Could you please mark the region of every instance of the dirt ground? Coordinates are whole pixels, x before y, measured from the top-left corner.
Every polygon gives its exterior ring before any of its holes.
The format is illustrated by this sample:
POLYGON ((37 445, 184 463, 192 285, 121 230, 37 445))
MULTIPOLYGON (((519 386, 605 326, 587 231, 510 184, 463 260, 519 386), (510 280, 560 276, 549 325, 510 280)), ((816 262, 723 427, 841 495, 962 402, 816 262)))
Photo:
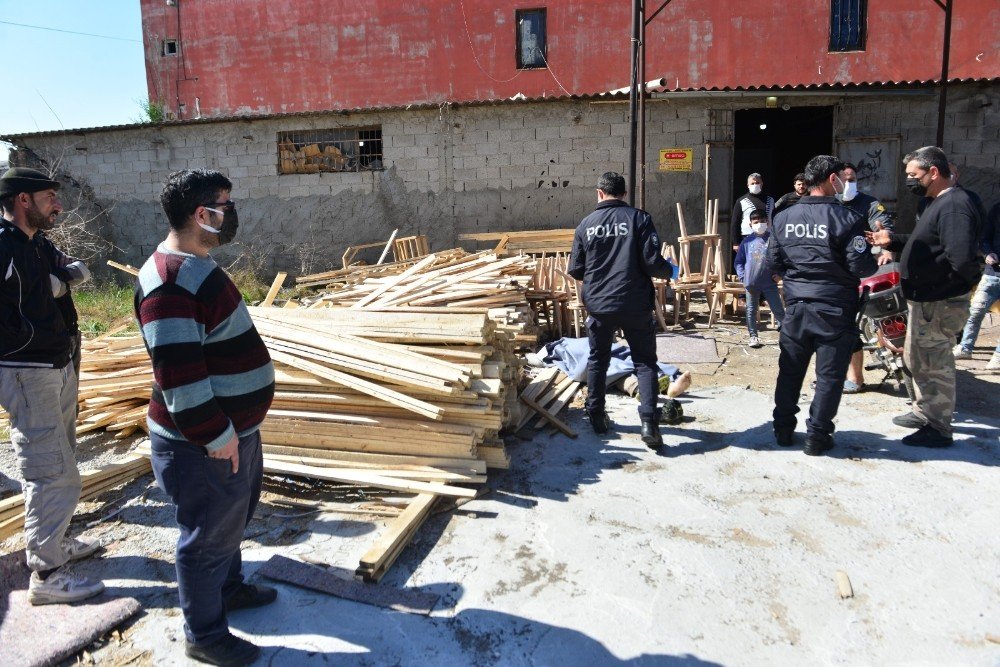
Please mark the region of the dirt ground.
MULTIPOLYGON (((441 600, 430 617, 403 614, 281 585, 277 604, 230 619, 235 630, 266 647, 261 664, 548 665, 1000 664, 1000 535, 999 461, 1000 375, 983 370, 1000 334, 1000 317, 985 325, 972 360, 958 362, 957 444, 950 450, 906 450, 888 417, 906 411, 905 399, 893 386, 871 387, 842 401, 836 449, 819 459, 774 446, 768 422, 777 360, 777 333, 763 330, 764 348, 749 349, 742 325, 728 321, 705 333, 716 338, 721 364, 691 364, 695 385, 683 399, 686 423, 664 430, 668 447, 656 454, 640 444, 634 400, 620 394, 608 402, 616 430, 603 439, 590 432, 578 406, 563 416, 580 435, 576 440, 545 432, 529 440, 510 438, 512 470, 492 473, 484 498, 430 518, 382 584, 437 593, 441 600), (836 571, 849 574, 856 596, 844 601, 836 594, 836 571)), ((80 564, 81 572, 105 578, 111 592, 138 597, 145 612, 78 655, 76 661, 108 665, 172 665, 185 663, 172 560, 176 534, 170 504, 148 475, 81 507, 72 530, 99 536, 108 544, 104 557, 80 564)), ((247 532, 243 555, 248 576, 273 554, 326 562, 341 574, 352 570, 386 523, 354 515, 291 510, 276 503, 281 498, 356 502, 367 498, 360 490, 285 479, 269 479, 261 505, 247 532)), ((133 446, 98 436, 82 441, 79 456, 83 469, 117 459, 133 446)), ((19 488, 10 446, 0 446, 0 496, 19 488)), ((0 544, 1 553, 22 546, 20 536, 0 544)))

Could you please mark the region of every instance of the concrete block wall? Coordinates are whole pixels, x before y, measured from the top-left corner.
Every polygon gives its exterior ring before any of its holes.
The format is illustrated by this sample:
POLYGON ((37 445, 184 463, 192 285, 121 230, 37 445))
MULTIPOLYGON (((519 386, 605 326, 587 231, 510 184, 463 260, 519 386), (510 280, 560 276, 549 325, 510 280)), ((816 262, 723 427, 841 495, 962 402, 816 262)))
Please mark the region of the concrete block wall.
MULTIPOLYGON (((41 134, 22 137, 18 145, 82 186, 107 213, 102 229, 116 247, 112 259, 140 264, 167 231, 157 197, 170 171, 202 167, 225 171, 234 183, 232 198, 238 201, 241 225, 236 243, 218 256, 223 265, 240 255, 249 256, 265 277, 280 269, 296 274, 338 268, 345 246, 386 239, 396 227, 401 235, 426 234, 434 250, 455 247, 458 233, 572 227, 594 207, 596 178, 605 171, 624 172, 627 155, 627 104, 620 102, 555 101, 536 103, 469 106, 347 114, 339 113, 41 134), (277 134, 282 131, 382 126, 384 171, 279 175, 277 171, 277 134)), ((674 239, 679 232, 675 203, 682 203, 692 234, 702 231, 704 199, 704 144, 708 136, 709 109, 737 109, 763 105, 763 98, 671 98, 648 103, 646 204, 664 240, 674 239), (695 148, 692 172, 659 172, 656 165, 659 148, 695 148)), ((966 85, 950 89, 946 150, 962 168, 962 181, 990 203, 1000 198, 1000 86, 966 85)), ((858 98, 823 95, 796 99, 796 105, 835 105, 835 137, 900 135, 902 152, 934 142, 937 102, 935 95, 872 95, 858 98)), ((901 217, 912 204, 905 191, 899 195, 901 217)), ((722 202, 723 213, 732 203, 722 202)))

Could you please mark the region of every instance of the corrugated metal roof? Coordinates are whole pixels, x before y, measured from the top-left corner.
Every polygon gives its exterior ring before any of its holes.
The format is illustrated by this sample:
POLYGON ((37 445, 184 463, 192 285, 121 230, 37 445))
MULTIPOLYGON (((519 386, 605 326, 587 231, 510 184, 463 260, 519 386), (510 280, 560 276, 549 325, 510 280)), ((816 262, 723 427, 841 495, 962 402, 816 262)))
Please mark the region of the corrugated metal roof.
MULTIPOLYGON (((0 140, 16 144, 18 140, 33 137, 106 132, 130 129, 152 129, 215 123, 316 117, 320 116, 436 109, 443 107, 495 106, 549 102, 628 100, 630 88, 626 87, 605 92, 588 94, 534 97, 529 97, 519 94, 511 98, 472 100, 454 102, 428 103, 361 108, 317 110, 268 114, 249 114, 166 121, 158 123, 136 123, 0 135, 0 140)), ((735 93, 754 93, 803 91, 819 93, 845 91, 886 90, 937 85, 939 80, 880 81, 845 83, 802 84, 777 86, 764 84, 733 87, 711 88, 669 87, 665 79, 655 79, 647 82, 647 91, 651 93, 735 93)), ((999 76, 991 78, 948 79, 950 84, 964 84, 1000 82, 999 76)))

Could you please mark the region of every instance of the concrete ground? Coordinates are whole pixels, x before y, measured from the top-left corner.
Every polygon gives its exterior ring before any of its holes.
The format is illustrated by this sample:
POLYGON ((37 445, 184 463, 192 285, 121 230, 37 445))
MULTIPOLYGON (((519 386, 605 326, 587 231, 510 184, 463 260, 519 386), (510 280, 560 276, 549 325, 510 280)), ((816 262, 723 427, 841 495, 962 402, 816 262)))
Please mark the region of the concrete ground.
MULTIPOLYGON (((739 326, 726 324, 716 332, 724 364, 696 368, 694 390, 683 399, 687 422, 664 430, 668 446, 657 454, 641 444, 634 400, 618 394, 608 404, 616 429, 604 438, 591 433, 578 407, 566 415, 579 438, 542 434, 529 441, 510 440, 512 467, 492 475, 486 497, 429 519, 381 585, 413 588, 441 595, 431 617, 395 612, 280 584, 276 604, 232 615, 233 630, 265 647, 261 665, 676 665, 925 664, 1000 665, 1000 440, 1000 376, 983 370, 999 328, 985 330, 974 360, 959 363, 956 446, 946 450, 907 449, 889 418, 906 410, 903 398, 891 390, 872 390, 844 398, 838 418, 837 447, 825 457, 805 457, 799 444, 787 450, 773 444, 769 422, 777 353, 773 331, 763 335, 772 345, 751 351, 739 326), (835 578, 838 570, 850 577, 855 597, 840 599, 835 578)), ((104 557, 78 566, 88 574, 104 577, 112 591, 142 599, 145 615, 80 656, 101 665, 177 665, 185 662, 172 563, 174 530, 169 503, 148 477, 127 486, 113 507, 131 503, 116 519, 89 530, 111 542, 104 557)), ((274 554, 318 560, 352 571, 382 526, 342 514, 288 516, 297 512, 265 502, 249 528, 243 552, 248 575, 274 554)), ((291 490, 270 485, 272 494, 291 490)))

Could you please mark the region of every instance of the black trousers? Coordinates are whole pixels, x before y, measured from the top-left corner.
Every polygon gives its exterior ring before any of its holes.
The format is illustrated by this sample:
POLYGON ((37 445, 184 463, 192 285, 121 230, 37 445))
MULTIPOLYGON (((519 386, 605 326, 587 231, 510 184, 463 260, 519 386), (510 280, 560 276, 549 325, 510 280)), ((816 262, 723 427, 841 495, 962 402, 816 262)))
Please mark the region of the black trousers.
POLYGON ((807 422, 807 433, 830 436, 834 431, 833 420, 837 413, 851 356, 860 335, 856 325, 856 307, 837 306, 819 302, 799 302, 787 304, 779 341, 779 369, 775 393, 775 407, 773 413, 773 425, 775 429, 794 429, 797 421, 795 415, 800 411, 797 404, 807 367, 812 357, 816 356, 816 388, 807 422))
POLYGON ((658 389, 657 381, 658 373, 655 338, 655 322, 651 313, 636 313, 591 314, 586 321, 590 350, 588 361, 588 394, 586 405, 587 411, 603 411, 605 407, 607 372, 610 362, 610 352, 615 332, 620 328, 631 350, 631 357, 636 369, 640 398, 639 414, 642 421, 658 421, 657 397, 658 389))

